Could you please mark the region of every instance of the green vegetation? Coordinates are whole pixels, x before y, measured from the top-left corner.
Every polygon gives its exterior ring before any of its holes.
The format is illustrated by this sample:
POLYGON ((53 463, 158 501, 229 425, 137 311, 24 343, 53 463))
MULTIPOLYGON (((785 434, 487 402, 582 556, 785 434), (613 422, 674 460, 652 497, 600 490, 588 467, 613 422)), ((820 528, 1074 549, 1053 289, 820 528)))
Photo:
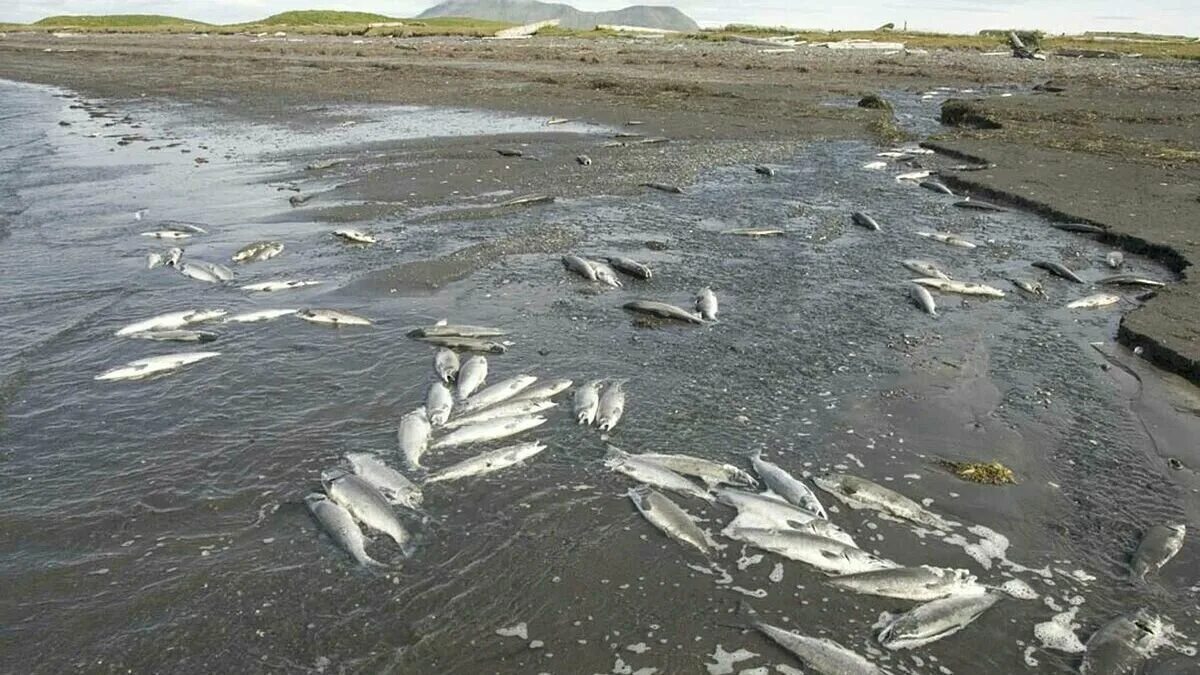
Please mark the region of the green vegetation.
POLYGON ((66 27, 84 29, 105 29, 152 28, 168 26, 195 27, 207 26, 200 22, 176 17, 159 15, 60 15, 43 18, 32 25, 42 27, 66 27))
POLYGON ((343 26, 376 23, 399 22, 404 20, 378 14, 362 12, 314 10, 304 10, 279 13, 253 23, 253 25, 270 26, 343 26))
POLYGON ((863 96, 857 104, 858 107, 867 109, 882 110, 891 112, 893 108, 892 104, 884 99, 876 93, 868 93, 863 96))
POLYGON ((998 462, 985 463, 941 461, 941 465, 962 480, 982 484, 994 485, 1015 484, 1015 476, 1012 470, 998 462))

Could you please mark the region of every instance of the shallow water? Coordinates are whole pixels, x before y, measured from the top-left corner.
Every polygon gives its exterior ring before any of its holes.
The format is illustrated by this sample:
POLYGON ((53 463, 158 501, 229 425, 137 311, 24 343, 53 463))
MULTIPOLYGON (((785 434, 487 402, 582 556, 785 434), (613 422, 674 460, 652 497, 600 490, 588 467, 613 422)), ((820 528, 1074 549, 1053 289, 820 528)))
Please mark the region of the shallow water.
MULTIPOLYGON (((210 109, 151 103, 113 105, 114 116, 90 118, 65 92, 0 82, 0 111, 7 133, 0 151, 0 212, 2 469, 8 488, 0 508, 2 662, 43 670, 510 672, 700 672, 718 647, 756 652, 740 669, 794 661, 756 635, 739 632, 741 600, 775 623, 830 637, 901 672, 1012 672, 1025 670, 1034 628, 1082 597, 1081 638, 1117 613, 1148 605, 1196 639, 1195 547, 1190 541, 1158 580, 1143 588, 1125 581, 1124 561, 1142 527, 1168 519, 1197 524, 1196 502, 1174 480, 1123 385, 1087 343, 1112 340, 1120 310, 1071 311, 1064 304, 1093 290, 1046 277, 1047 301, 1024 298, 1004 279, 1043 277, 1030 260, 1060 259, 1088 278, 1103 277, 1105 248, 1021 213, 983 214, 950 207, 954 200, 861 168, 877 150, 861 142, 816 142, 766 180, 741 165, 707 172, 683 195, 600 196, 455 219, 454 209, 504 197, 465 193, 435 221, 354 223, 382 239, 370 249, 342 244, 312 212, 290 208, 287 197, 353 180, 380 143, 431 136, 500 133, 592 132, 592 126, 546 128, 541 120, 452 111, 370 108, 313 109, 279 125, 240 120, 210 109), (604 440, 572 424, 565 404, 535 433, 550 449, 524 467, 427 489, 419 553, 408 562, 379 540, 369 550, 398 568, 383 576, 359 570, 320 533, 300 501, 345 451, 376 451, 396 461, 396 419, 424 401, 433 351, 403 336, 409 328, 442 318, 511 330, 511 351, 491 358, 492 381, 520 372, 576 379, 629 378, 627 413, 610 441, 628 450, 682 452, 739 463, 757 449, 794 472, 848 471, 888 485, 960 523, 983 525, 1010 538, 1007 560, 983 565, 935 535, 839 505, 830 516, 866 547, 902 563, 968 567, 990 585, 1020 577, 1044 597, 1033 602, 1008 598, 960 634, 914 651, 884 654, 872 638, 879 615, 910 604, 841 593, 810 569, 770 556, 739 571, 743 548, 733 543, 713 562, 733 577, 698 572, 709 564, 652 530, 623 495, 630 483, 603 468, 604 440), (215 325, 221 356, 144 383, 95 383, 94 375, 130 360, 193 347, 115 338, 112 332, 137 319, 188 307, 252 308, 332 306, 376 319, 375 328, 334 330, 287 318, 259 325, 215 325), (257 296, 145 267, 145 253, 171 245, 137 236, 163 218, 203 222, 211 232, 183 242, 187 258, 221 262, 250 240, 279 239, 287 249, 271 261, 237 267, 237 284, 287 278, 323 280, 319 287, 257 296), (1004 301, 938 296, 941 318, 925 317, 907 299, 900 259, 935 259, 956 276, 1012 291, 1004 301), (642 328, 619 306, 637 296, 684 304, 706 284, 721 297, 721 321, 710 326, 642 328), (563 271, 556 247, 587 254, 625 254, 653 266, 655 279, 600 293, 563 271), (937 458, 1004 461, 1018 473, 1019 485, 997 488, 961 483, 936 466, 937 458), (982 245, 971 252, 913 236, 914 230, 950 230, 982 245), (720 234, 726 229, 764 226, 787 229, 786 237, 755 240, 720 234), (355 160, 309 178, 302 169, 314 154, 355 160), (497 241, 443 278, 442 256, 497 241), (849 211, 867 210, 883 227, 873 234, 849 223, 849 211), (541 648, 494 631, 524 621, 541 648), (415 274, 431 274, 439 283, 405 283, 415 274)), ((715 534, 732 513, 676 498, 715 534)), ((1072 672, 1078 657, 1036 650, 1039 671, 1072 672)), ((1157 659, 1159 672, 1178 672, 1192 661, 1167 651, 1157 659)), ((1165 268, 1129 255, 1131 269, 1167 279, 1165 268)), ((460 448, 429 458, 435 469, 473 454, 460 448)), ((603 139, 579 133, 580 153, 603 139)))

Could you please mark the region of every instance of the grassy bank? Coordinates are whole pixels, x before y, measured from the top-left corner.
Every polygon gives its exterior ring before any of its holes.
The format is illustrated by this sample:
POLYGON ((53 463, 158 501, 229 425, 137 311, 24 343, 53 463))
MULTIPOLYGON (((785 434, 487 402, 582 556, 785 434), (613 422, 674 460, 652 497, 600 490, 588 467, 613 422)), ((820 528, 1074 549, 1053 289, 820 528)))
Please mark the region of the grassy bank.
POLYGON ((371 13, 316 10, 286 12, 270 16, 258 21, 223 25, 209 24, 171 16, 141 15, 51 16, 29 25, 9 24, 2 26, 11 31, 58 31, 126 33, 134 32, 157 33, 200 33, 223 34, 277 32, 304 34, 403 36, 445 35, 488 36, 513 24, 503 22, 453 17, 412 20, 371 13))

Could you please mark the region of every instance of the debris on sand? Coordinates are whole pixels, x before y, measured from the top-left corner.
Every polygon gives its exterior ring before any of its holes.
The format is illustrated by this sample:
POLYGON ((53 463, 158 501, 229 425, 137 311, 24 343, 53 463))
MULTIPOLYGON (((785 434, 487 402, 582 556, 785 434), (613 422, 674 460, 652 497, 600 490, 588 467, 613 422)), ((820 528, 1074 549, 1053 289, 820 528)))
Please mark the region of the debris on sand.
POLYGON ((1015 475, 1013 471, 999 462, 982 463, 942 460, 938 463, 962 480, 982 484, 994 485, 1015 484, 1015 475))

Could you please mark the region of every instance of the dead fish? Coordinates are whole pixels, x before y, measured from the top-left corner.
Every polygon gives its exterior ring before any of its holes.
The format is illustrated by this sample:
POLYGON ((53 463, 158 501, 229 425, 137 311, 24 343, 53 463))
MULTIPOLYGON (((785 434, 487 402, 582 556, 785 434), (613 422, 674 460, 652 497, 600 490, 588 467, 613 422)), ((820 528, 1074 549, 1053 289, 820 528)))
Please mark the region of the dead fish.
POLYGON ((165 258, 162 253, 152 252, 146 255, 147 269, 152 269, 165 264, 165 258))
POLYGON ((417 470, 422 468, 420 462, 421 458, 428 449, 430 435, 432 431, 425 408, 421 407, 404 415, 399 422, 398 435, 398 440, 400 451, 410 469, 417 470))
POLYGON ((724 235, 744 236, 754 238, 761 237, 778 236, 786 234, 784 230, 771 228, 736 228, 723 231, 720 233, 724 235))
POLYGON ((562 392, 570 388, 573 383, 571 379, 563 379, 558 379, 541 382, 517 394, 513 399, 514 401, 521 400, 537 400, 550 399, 562 392))
POLYGON ((726 529, 724 535, 753 546, 809 565, 827 574, 842 575, 898 567, 896 563, 836 540, 796 530, 742 528, 726 529))
POLYGON ((1162 637, 1169 625, 1159 617, 1151 614, 1145 609, 1140 609, 1131 614, 1120 616, 1107 623, 1089 637, 1080 669, 1081 675, 1124 675, 1140 672, 1142 665, 1162 643, 1162 637))
POLYGON ((623 286, 613 269, 606 264, 598 261, 588 261, 594 271, 597 280, 613 288, 619 288, 623 286))
POLYGON ((865 508, 885 512, 900 518, 942 530, 949 530, 949 525, 939 516, 930 512, 914 501, 894 491, 862 478, 846 474, 832 473, 814 477, 813 482, 820 488, 833 495, 851 507, 857 509, 865 508))
POLYGON ((182 275, 196 280, 208 283, 221 283, 222 279, 220 278, 210 270, 188 262, 182 262, 175 266, 176 270, 182 275))
POLYGON ((681 188, 676 186, 654 182, 641 183, 641 186, 668 193, 675 194, 683 194, 684 190, 681 188))
POLYGON ((938 278, 912 278, 912 283, 946 292, 964 295, 1004 298, 1006 294, 999 289, 983 284, 942 279, 938 278))
POLYGON ((206 322, 223 317, 227 314, 227 310, 201 309, 199 310, 186 310, 168 313, 130 324, 118 330, 114 335, 123 336, 150 331, 173 330, 183 328, 191 324, 206 322))
POLYGON ((636 300, 624 304, 623 308, 638 313, 695 324, 703 324, 703 319, 676 306, 656 301, 636 300))
POLYGON ((652 272, 650 268, 643 264, 626 257, 612 256, 606 258, 609 264, 618 271, 638 279, 648 280, 652 278, 652 272))
POLYGON ((435 353, 434 366, 435 373, 440 377, 443 382, 448 383, 452 382, 456 377, 460 367, 459 357, 455 352, 447 348, 441 348, 435 353))
POLYGON ((953 206, 965 209, 986 211, 995 212, 1006 212, 1008 209, 997 205, 982 201, 968 199, 960 201, 954 203, 953 206))
POLYGON ((305 503, 318 522, 336 543, 361 565, 382 567, 386 565, 369 556, 365 550, 365 539, 361 530, 347 509, 337 504, 322 494, 312 493, 305 497, 305 503))
POLYGON ((933 297, 925 287, 918 284, 913 283, 907 285, 910 297, 918 307, 931 316, 937 317, 938 315, 935 301, 933 297))
POLYGON ((1021 290, 1029 294, 1040 297, 1045 297, 1045 292, 1041 283, 1017 278, 1010 278, 1009 281, 1021 290))
POLYGON ((1051 261, 1037 261, 1032 263, 1032 267, 1040 268, 1050 272, 1055 275, 1074 282, 1082 284, 1086 282, 1073 271, 1065 266, 1059 263, 1051 261))
POLYGON ((412 482, 400 472, 392 468, 377 456, 370 453, 346 453, 345 458, 352 468, 353 472, 374 487, 392 504, 397 504, 412 510, 420 510, 423 500, 421 488, 412 482))
POLYGON ((162 239, 180 240, 190 238, 193 234, 171 230, 162 230, 160 231, 153 231, 140 233, 141 236, 162 239))
POLYGON ((300 309, 295 315, 309 322, 338 326, 368 326, 373 324, 370 320, 343 311, 330 309, 300 309))
POLYGON ((704 287, 697 293, 696 300, 696 311, 704 320, 715 321, 719 310, 718 299, 709 287, 704 287))
POLYGON ((919 231, 915 233, 922 237, 932 239, 956 247, 971 249, 977 248, 977 245, 957 235, 953 234, 934 232, 919 231))
POLYGON ((219 336, 215 333, 206 331, 186 330, 173 330, 149 331, 131 334, 130 337, 158 341, 198 342, 203 343, 215 341, 219 336))
POLYGON ((508 347, 502 343, 490 340, 470 337, 442 336, 415 337, 419 341, 449 349, 482 353, 501 354, 507 352, 508 347))
POLYGON ((842 576, 831 579, 827 583, 840 588, 862 594, 925 602, 958 595, 980 595, 987 591, 968 570, 920 566, 916 567, 901 567, 842 576))
POLYGON ((657 463, 644 461, 636 455, 632 455, 610 445, 605 460, 605 467, 625 475, 639 482, 687 496, 702 499, 709 502, 713 501, 713 496, 681 475, 657 463))
POLYGON ((497 440, 519 434, 542 425, 547 421, 545 417, 534 415, 520 417, 502 418, 467 426, 459 427, 437 440, 431 445, 431 449, 437 449, 497 440))
POLYGON ((240 287, 243 290, 254 292, 273 292, 296 289, 311 286, 318 285, 324 282, 312 280, 288 280, 284 281, 270 281, 244 285, 240 287))
POLYGON ((183 366, 220 355, 216 352, 185 352, 180 353, 161 355, 132 361, 123 366, 109 370, 99 375, 95 376, 95 380, 105 381, 128 380, 138 380, 179 369, 183 366))
POLYGON ((249 312, 228 317, 223 321, 226 323, 253 323, 260 322, 295 314, 299 310, 295 309, 267 309, 249 312))
POLYGON ((768 177, 772 177, 776 175, 775 169, 771 167, 763 165, 759 165, 754 167, 755 172, 761 175, 768 177))
MULTIPOLYGON (((229 268, 220 264, 197 260, 192 259, 186 264, 206 271, 221 281, 231 281, 235 276, 233 271, 229 268)), ((179 263, 179 257, 168 258, 168 264, 172 265, 178 268, 184 263, 179 263)))
POLYGON ((677 454, 644 453, 635 455, 638 459, 659 464, 677 473, 698 478, 711 488, 721 484, 755 486, 759 482, 747 472, 732 465, 719 463, 701 458, 677 454))
POLYGON ((524 152, 518 149, 502 148, 495 148, 494 151, 499 155, 505 157, 515 157, 519 158, 524 156, 524 152))
POLYGON ((457 396, 463 401, 472 395, 485 381, 488 373, 488 362, 485 356, 476 355, 467 359, 462 365, 456 379, 457 396))
POLYGON ((521 463, 545 450, 547 446, 537 441, 517 444, 486 452, 435 472, 426 479, 427 483, 455 480, 466 477, 484 475, 521 463))
POLYGON ((1109 306, 1120 302, 1121 297, 1117 295, 1104 293, 1100 293, 1091 295, 1078 299, 1067 304, 1067 308, 1073 309, 1084 308, 1099 308, 1109 306))
POLYGON ((430 337, 463 337, 474 338, 497 337, 508 335, 506 331, 487 327, 466 325, 444 324, 436 325, 418 328, 409 332, 408 336, 413 338, 430 337))
POLYGON ((1104 228, 1094 225, 1086 223, 1050 223, 1051 226, 1057 229, 1070 232, 1092 234, 1101 234, 1105 232, 1104 228))
POLYGON ((207 229, 195 223, 185 221, 171 220, 166 220, 159 223, 160 227, 165 230, 170 230, 195 234, 208 234, 207 229))
POLYGON ((566 269, 575 273, 590 281, 596 281, 597 277, 596 270, 590 262, 576 255, 566 255, 562 257, 562 263, 566 269))
POLYGON ((590 425, 594 423, 599 405, 601 380, 597 379, 586 382, 577 389, 574 395, 573 410, 578 424, 590 425))
POLYGON ((1107 285, 1138 285, 1152 287, 1163 287, 1167 284, 1163 282, 1143 277, 1133 274, 1119 274, 1101 278, 1095 283, 1107 285))
POLYGON ((373 244, 377 242, 376 237, 360 230, 347 228, 334 230, 333 235, 349 242, 364 244, 373 244))
POLYGON ((1106 264, 1113 269, 1120 269, 1124 263, 1124 257, 1122 253, 1118 251, 1114 251, 1107 254, 1106 259, 1106 264))
POLYGON ((707 555, 711 552, 712 544, 709 538, 690 515, 667 497, 646 485, 628 489, 627 494, 639 512, 653 525, 669 537, 697 548, 702 553, 707 555))
POLYGON ((869 230, 876 231, 880 231, 880 227, 876 221, 870 216, 861 212, 853 212, 851 218, 854 223, 869 230))
POLYGON ((414 544, 412 536, 381 493, 374 487, 360 476, 339 470, 332 470, 322 473, 322 483, 329 498, 349 511, 354 518, 371 528, 385 534, 394 541, 406 557, 412 556, 414 544))
POLYGON ((285 247, 281 242, 273 241, 258 241, 247 245, 240 249, 232 256, 232 260, 239 263, 257 261, 264 261, 274 257, 281 253, 285 247))
POLYGON ((527 195, 514 198, 501 203, 497 206, 504 207, 531 205, 547 203, 551 203, 555 201, 554 196, 544 195, 527 195))
POLYGON ((910 259, 901 261, 902 266, 925 277, 936 278, 950 280, 950 276, 942 271, 938 266, 933 263, 925 261, 910 259))
POLYGON ((617 424, 623 415, 625 403, 625 393, 623 387, 626 380, 618 380, 608 385, 604 390, 599 400, 596 415, 596 424, 601 431, 611 431, 617 424))
POLYGON ((819 518, 828 520, 828 515, 815 494, 808 486, 777 465, 761 457, 761 453, 757 453, 751 457, 752 466, 763 481, 765 487, 789 503, 814 514, 819 518))
MULTIPOLYGON (((522 374, 501 381, 491 385, 466 398, 460 408, 460 412, 464 413, 477 411, 509 400, 535 383, 538 378, 532 375, 522 374)), ((470 371, 471 362, 464 366, 460 381, 464 381, 471 376, 473 371, 470 371)))
POLYGON ((939 193, 951 196, 956 194, 948 187, 939 181, 927 180, 919 182, 919 186, 928 190, 939 193))
POLYGON ((888 675, 886 672, 855 652, 828 638, 811 637, 759 622, 754 626, 768 638, 794 655, 816 674, 823 675, 888 675))
POLYGON ((551 399, 541 398, 543 399, 516 399, 486 408, 480 411, 452 419, 444 425, 446 429, 451 429, 478 424, 502 418, 527 416, 539 413, 557 406, 551 399))
POLYGON ((441 381, 432 382, 427 394, 426 407, 429 421, 432 426, 440 426, 447 423, 453 408, 453 397, 448 387, 441 381))
POLYGON ((887 649, 911 649, 942 639, 959 631, 975 620, 1000 599, 1000 595, 994 592, 973 595, 953 596, 928 602, 898 617, 881 630, 878 636, 879 643, 887 649))
POLYGON ((575 158, 577 163, 583 166, 588 166, 592 165, 593 161, 589 156, 585 155, 580 155, 575 158))
POLYGON ((1186 532, 1186 527, 1182 524, 1159 524, 1151 527, 1144 534, 1132 558, 1131 565, 1132 574, 1135 578, 1144 579, 1148 574, 1157 572, 1181 550, 1186 532))
POLYGON ((920 170, 912 172, 899 174, 894 177, 897 182, 913 182, 921 180, 928 177, 934 173, 928 170, 920 170))
POLYGON ((183 248, 173 247, 168 250, 164 256, 163 261, 166 266, 176 266, 179 264, 184 252, 183 248))

